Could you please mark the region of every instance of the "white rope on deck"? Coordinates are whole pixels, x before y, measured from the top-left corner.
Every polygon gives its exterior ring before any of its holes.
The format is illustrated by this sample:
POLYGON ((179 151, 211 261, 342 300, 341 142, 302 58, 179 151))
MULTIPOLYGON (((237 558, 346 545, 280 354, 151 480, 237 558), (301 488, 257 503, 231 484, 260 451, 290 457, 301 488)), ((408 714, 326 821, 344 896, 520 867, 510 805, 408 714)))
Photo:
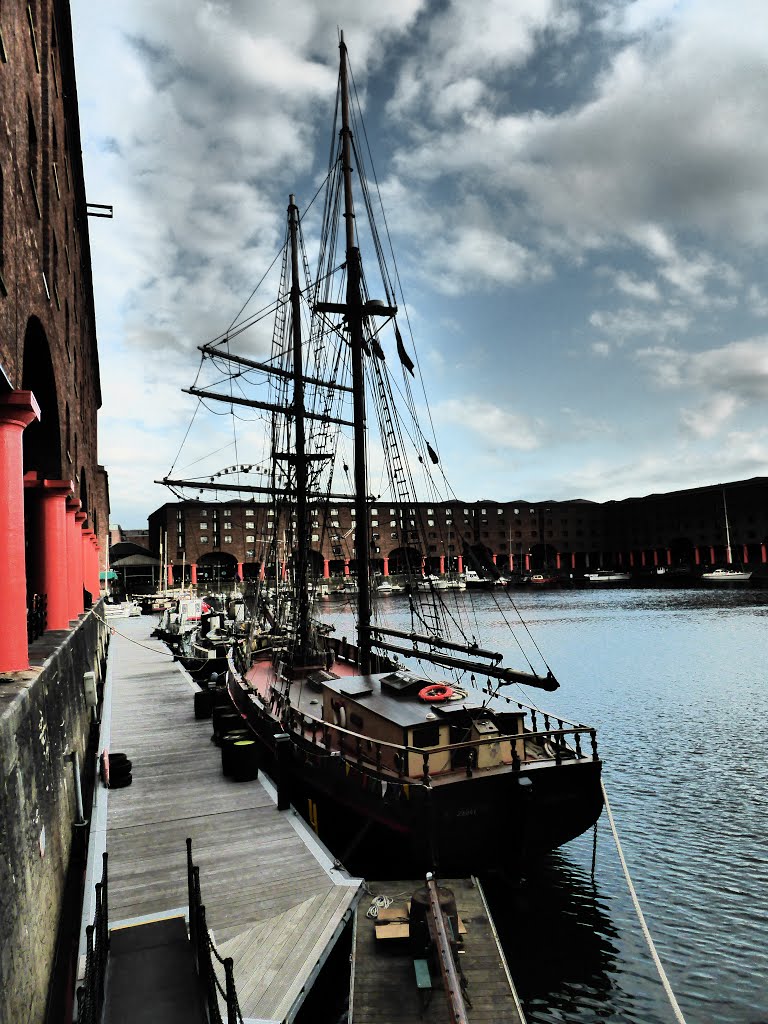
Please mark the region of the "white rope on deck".
POLYGON ((658 954, 646 922, 628 869, 616 828, 605 786, 601 779, 601 785, 606 811, 623 871, 636 912, 653 960, 677 1021, 681 1024, 686 1024, 685 1020, 658 954))

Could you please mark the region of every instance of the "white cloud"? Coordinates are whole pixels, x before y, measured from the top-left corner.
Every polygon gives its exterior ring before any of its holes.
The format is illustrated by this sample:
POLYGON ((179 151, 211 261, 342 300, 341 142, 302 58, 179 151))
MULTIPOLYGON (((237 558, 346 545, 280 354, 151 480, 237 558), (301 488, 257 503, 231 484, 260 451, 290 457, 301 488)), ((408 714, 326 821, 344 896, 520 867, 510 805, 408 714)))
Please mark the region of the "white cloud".
POLYGON ((469 395, 462 399, 453 399, 439 403, 431 410, 436 423, 470 432, 478 438, 482 449, 495 448, 528 451, 538 448, 543 442, 542 424, 513 410, 502 408, 478 397, 469 395))

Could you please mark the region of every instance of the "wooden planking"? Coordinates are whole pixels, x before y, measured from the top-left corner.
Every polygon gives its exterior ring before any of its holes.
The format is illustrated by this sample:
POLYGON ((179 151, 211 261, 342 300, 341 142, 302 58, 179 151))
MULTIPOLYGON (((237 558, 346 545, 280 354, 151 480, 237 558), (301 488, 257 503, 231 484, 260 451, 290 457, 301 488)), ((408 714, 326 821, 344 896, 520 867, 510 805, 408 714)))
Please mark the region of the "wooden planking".
MULTIPOLYGON (((413 961, 407 940, 375 940, 376 922, 366 916, 370 902, 364 897, 357 908, 350 1024, 444 1024, 448 1014, 446 998, 438 980, 427 1009, 423 1011, 414 973, 413 961)), ((461 965, 468 982, 468 994, 473 1006, 466 1011, 470 1024, 525 1024, 479 887, 474 880, 440 880, 440 885, 453 890, 459 914, 466 928, 461 965)), ((415 880, 414 881, 368 882, 370 892, 394 896, 403 892, 411 894, 424 884, 415 880)))
POLYGON ((210 741, 211 721, 194 719, 193 696, 196 689, 166 654, 165 646, 147 637, 155 620, 136 618, 119 625, 126 637, 114 636, 110 650, 112 677, 110 750, 126 752, 133 763, 133 785, 109 792, 107 824, 110 876, 110 921, 160 915, 187 904, 186 837, 192 837, 193 859, 200 869, 201 890, 209 924, 222 955, 233 955, 239 1002, 246 1017, 282 1020, 300 996, 314 966, 323 955, 344 917, 356 903, 359 886, 331 878, 290 823, 295 812, 278 812, 269 794, 259 782, 236 783, 222 776, 219 749, 210 741))

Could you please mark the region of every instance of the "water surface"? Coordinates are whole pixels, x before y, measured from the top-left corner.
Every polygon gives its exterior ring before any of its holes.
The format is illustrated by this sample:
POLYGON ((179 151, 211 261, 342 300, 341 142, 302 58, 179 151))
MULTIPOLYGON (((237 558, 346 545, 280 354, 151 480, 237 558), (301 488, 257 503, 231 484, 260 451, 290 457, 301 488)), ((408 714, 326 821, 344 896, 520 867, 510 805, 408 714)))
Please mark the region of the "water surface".
MULTIPOLYGON (((765 664, 768 592, 751 589, 695 590, 617 590, 510 591, 539 649, 562 685, 554 695, 529 688, 521 699, 597 729, 606 786, 625 856, 653 939, 688 1024, 768 1024, 768 682, 765 664)), ((529 1024, 606 1021, 657 1024, 675 1019, 642 935, 604 813, 596 829, 544 859, 523 880, 485 879, 498 927, 529 1024)), ((478 640, 504 653, 507 663, 525 667, 508 625, 515 615, 504 594, 473 594, 478 640)), ((400 596, 378 600, 391 626, 411 628, 407 599, 400 596)), ((354 636, 350 607, 326 601, 322 616, 336 624, 338 635, 354 636)), ((537 656, 523 628, 514 630, 533 661, 537 656)))

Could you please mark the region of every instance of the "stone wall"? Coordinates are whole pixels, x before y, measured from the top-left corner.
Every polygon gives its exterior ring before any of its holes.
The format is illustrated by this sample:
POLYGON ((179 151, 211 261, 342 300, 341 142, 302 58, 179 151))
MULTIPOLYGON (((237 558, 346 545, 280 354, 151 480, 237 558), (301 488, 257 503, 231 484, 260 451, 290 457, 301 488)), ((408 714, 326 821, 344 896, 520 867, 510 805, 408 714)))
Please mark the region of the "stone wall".
MULTIPOLYGON (((0 678, 0 1022, 39 1024, 44 1020, 77 817, 72 751, 76 751, 83 771, 92 714, 86 703, 82 675, 93 670, 102 682, 109 631, 100 618, 103 606, 100 602, 70 633, 50 633, 30 649, 31 660, 43 661, 31 671, 0 678)), ((71 922, 76 935, 79 921, 71 922)))

